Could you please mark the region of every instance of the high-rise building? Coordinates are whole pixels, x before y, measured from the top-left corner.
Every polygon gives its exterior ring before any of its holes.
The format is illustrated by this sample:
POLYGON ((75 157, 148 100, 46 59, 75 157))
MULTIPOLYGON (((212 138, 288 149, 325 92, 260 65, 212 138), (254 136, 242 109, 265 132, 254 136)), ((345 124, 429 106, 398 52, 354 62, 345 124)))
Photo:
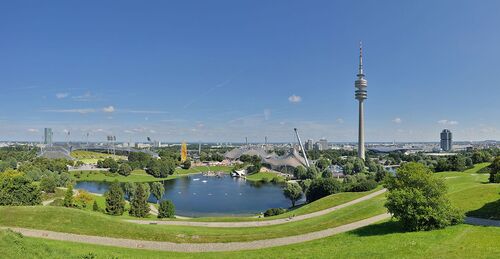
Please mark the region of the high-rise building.
POLYGON ((308 139, 305 144, 305 149, 310 151, 311 150, 313 149, 313 141, 312 139, 308 139))
POLYGON ((450 130, 446 129, 444 129, 440 134, 440 146, 443 151, 450 151, 452 148, 452 134, 450 130))
POLYGON ((319 146, 321 146, 321 150, 327 150, 328 148, 328 143, 326 139, 325 138, 321 138, 318 142, 319 146))
POLYGON ((51 128, 45 128, 44 131, 44 144, 48 146, 52 146, 53 140, 52 141, 53 136, 53 132, 51 128))
POLYGON ((355 99, 357 99, 359 104, 359 118, 358 141, 358 157, 364 160, 365 159, 364 126, 364 100, 367 99, 367 81, 364 74, 363 68, 362 49, 362 45, 360 41, 360 45, 359 64, 357 77, 359 78, 355 82, 355 99))

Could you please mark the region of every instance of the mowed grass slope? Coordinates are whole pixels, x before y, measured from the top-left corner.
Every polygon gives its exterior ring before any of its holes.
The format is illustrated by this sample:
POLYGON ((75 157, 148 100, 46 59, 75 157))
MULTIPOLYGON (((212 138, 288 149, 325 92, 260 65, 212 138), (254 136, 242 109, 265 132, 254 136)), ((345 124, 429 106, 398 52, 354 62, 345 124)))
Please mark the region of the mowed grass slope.
POLYGON ((182 243, 231 242, 235 240, 242 241, 258 240, 297 235, 321 230, 346 224, 387 212, 383 205, 385 197, 381 195, 374 198, 330 213, 325 215, 305 220, 283 224, 263 227, 249 228, 221 228, 154 225, 140 225, 127 222, 98 213, 59 207, 0 207, 0 226, 12 226, 72 233, 146 240, 167 241, 182 243))
POLYGON ((500 229, 493 227, 484 227, 464 225, 454 226, 441 230, 406 233, 401 232, 397 222, 385 222, 366 227, 353 231, 313 241, 266 249, 230 252, 191 253, 164 252, 93 245, 24 237, 11 232, 0 231, 0 250, 4 258, 86 258, 123 258, 246 258, 498 258, 500 237, 500 229))

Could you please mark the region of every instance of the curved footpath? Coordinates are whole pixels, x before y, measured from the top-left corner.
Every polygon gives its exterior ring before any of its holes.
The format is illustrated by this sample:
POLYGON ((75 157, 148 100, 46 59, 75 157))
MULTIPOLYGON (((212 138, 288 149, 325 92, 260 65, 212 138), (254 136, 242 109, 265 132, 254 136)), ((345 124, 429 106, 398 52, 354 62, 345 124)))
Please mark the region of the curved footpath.
POLYGON ((185 252, 205 252, 228 251, 251 250, 294 244, 314 240, 349 231, 372 224, 391 217, 391 214, 387 213, 344 225, 315 232, 308 233, 300 235, 270 239, 245 242, 213 243, 178 243, 154 241, 148 241, 84 235, 56 232, 50 231, 29 229, 12 227, 0 227, 0 229, 10 229, 29 237, 43 238, 48 239, 83 243, 121 247, 128 248, 166 251, 185 252))
POLYGON ((210 227, 224 227, 228 228, 235 227, 257 227, 275 225, 298 221, 315 217, 321 216, 329 213, 352 205, 360 202, 368 200, 383 193, 387 191, 387 189, 383 189, 351 201, 330 208, 315 212, 307 214, 286 218, 277 219, 271 220, 253 221, 235 222, 207 222, 185 221, 163 221, 141 220, 125 220, 125 221, 134 223, 139 224, 147 224, 170 225, 193 226, 210 227))

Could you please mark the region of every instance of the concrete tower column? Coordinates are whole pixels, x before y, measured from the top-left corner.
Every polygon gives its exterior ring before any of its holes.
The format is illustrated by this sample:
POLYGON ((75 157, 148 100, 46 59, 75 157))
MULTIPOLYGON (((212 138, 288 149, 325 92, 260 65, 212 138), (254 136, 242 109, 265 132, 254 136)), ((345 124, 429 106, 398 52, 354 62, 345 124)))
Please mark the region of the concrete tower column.
POLYGON ((357 77, 359 78, 355 82, 355 99, 357 99, 359 103, 359 117, 358 140, 358 157, 364 160, 365 158, 365 151, 364 128, 364 100, 367 99, 367 81, 364 74, 363 67, 362 45, 360 41, 359 67, 357 77))

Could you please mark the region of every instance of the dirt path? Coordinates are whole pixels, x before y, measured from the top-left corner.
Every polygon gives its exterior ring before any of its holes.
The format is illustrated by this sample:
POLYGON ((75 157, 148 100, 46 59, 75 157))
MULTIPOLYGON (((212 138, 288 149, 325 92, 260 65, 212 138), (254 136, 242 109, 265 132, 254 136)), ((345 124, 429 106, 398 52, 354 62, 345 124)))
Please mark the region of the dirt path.
POLYGON ((387 191, 385 189, 380 190, 362 197, 345 203, 340 205, 336 206, 323 210, 307 214, 286 218, 270 220, 257 221, 235 222, 207 222, 185 221, 165 221, 143 220, 127 220, 125 221, 140 224, 147 224, 170 225, 195 226, 210 227, 257 227, 274 225, 281 224, 298 221, 311 218, 316 217, 327 214, 334 211, 347 207, 360 202, 368 200, 381 194, 387 191))
POLYGON ((468 224, 472 225, 485 226, 493 226, 500 227, 500 220, 494 220, 486 219, 471 217, 466 217, 465 219, 465 223, 468 224))
POLYGON ((201 252, 232 251, 259 249, 305 242, 322 238, 352 230, 372 224, 390 217, 387 213, 341 226, 295 236, 245 242, 215 243, 179 243, 152 241, 147 241, 117 238, 94 236, 82 235, 40 230, 11 227, 0 227, 4 229, 9 228, 26 236, 56 240, 76 242, 100 245, 114 246, 128 248, 183 252, 201 252))

